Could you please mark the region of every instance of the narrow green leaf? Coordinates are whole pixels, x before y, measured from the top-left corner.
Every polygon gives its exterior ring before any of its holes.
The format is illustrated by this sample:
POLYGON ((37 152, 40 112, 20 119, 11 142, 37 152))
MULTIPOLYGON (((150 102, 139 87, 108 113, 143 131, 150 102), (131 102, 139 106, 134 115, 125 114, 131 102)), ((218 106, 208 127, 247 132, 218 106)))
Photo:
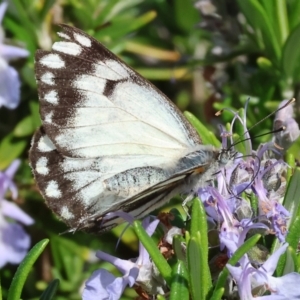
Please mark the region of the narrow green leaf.
POLYGON ((287 260, 283 271, 283 275, 288 274, 292 272, 296 272, 298 269, 298 264, 296 251, 292 247, 288 247, 286 253, 287 260))
POLYGON ((171 68, 143 68, 135 68, 136 71, 144 77, 148 79, 149 80, 161 80, 165 81, 166 80, 177 79, 181 81, 184 80, 188 80, 192 79, 188 76, 186 76, 188 69, 184 67, 180 67, 182 68, 175 68, 177 69, 171 68))
POLYGON ((198 133, 202 140, 204 145, 213 145, 217 147, 220 147, 220 143, 219 141, 212 132, 208 130, 206 126, 201 123, 193 114, 187 111, 185 111, 184 114, 185 116, 188 120, 194 127, 198 133))
POLYGON ((289 246, 298 251, 298 246, 300 238, 300 209, 298 209, 298 214, 291 224, 289 228, 289 231, 287 235, 286 240, 289 244, 289 246))
POLYGON ((157 297, 157 300, 165 300, 167 299, 163 296, 159 294, 155 297, 157 297))
POLYGON ((286 162, 289 166, 289 168, 287 168, 287 170, 286 181, 289 182, 293 173, 296 168, 295 158, 293 154, 290 154, 289 151, 286 155, 286 162))
POLYGON ((174 20, 177 24, 180 29, 189 33, 190 33, 190 31, 194 29, 195 23, 196 25, 198 21, 199 23, 199 14, 197 10, 195 8, 192 1, 181 0, 177 0, 173 2, 174 8, 174 20))
POLYGON ((191 225, 190 232, 191 238, 198 238, 198 234, 200 234, 200 242, 204 261, 203 263, 207 264, 208 260, 208 238, 207 231, 208 233, 207 223, 207 219, 206 212, 204 206, 202 202, 199 198, 195 198, 193 201, 192 209, 191 214, 191 225))
POLYGON ((34 24, 31 22, 33 21, 28 18, 28 12, 26 9, 27 6, 28 9, 28 5, 26 6, 26 4, 21 1, 17 0, 13 0, 9 2, 11 2, 11 6, 12 6, 11 10, 17 19, 18 18, 22 23, 23 27, 25 27, 28 32, 35 32, 36 29, 34 24))
POLYGON ((48 239, 44 239, 36 244, 28 253, 24 259, 19 266, 15 274, 10 286, 8 294, 7 300, 17 300, 21 299, 21 295, 23 287, 30 271, 33 265, 42 252, 43 252, 49 241, 48 239))
POLYGON ((189 299, 188 275, 188 273, 185 265, 184 262, 179 260, 175 265, 173 269, 170 296, 170 300, 182 300, 189 299))
MULTIPOLYGON (((228 264, 235 266, 242 257, 245 254, 254 246, 255 246, 258 241, 261 237, 261 235, 260 234, 256 234, 250 238, 238 249, 236 251, 229 260, 228 264)), ((215 286, 214 292, 212 298, 214 299, 218 299, 215 294, 219 293, 219 290, 225 286, 226 280, 229 274, 228 268, 224 268, 222 272, 220 274, 217 282, 215 286)))
MULTIPOLYGON (((270 4, 273 5, 274 5, 276 10, 275 22, 273 23, 278 24, 278 32, 277 30, 275 31, 277 35, 278 37, 279 35, 279 42, 281 46, 284 44, 288 36, 289 32, 288 16, 287 13, 286 1, 281 0, 277 0, 270 4)), ((265 1, 263 2, 268 2, 270 3, 270 1, 265 1)), ((271 26, 274 27, 276 26, 271 26)))
POLYGON ((30 100, 29 106, 32 118, 33 125, 34 129, 36 129, 41 125, 41 121, 39 111, 39 106, 38 102, 32 100, 31 102, 30 100))
POLYGON ((55 3, 55 0, 44 0, 43 3, 41 11, 39 13, 39 18, 40 20, 44 20, 52 7, 55 3))
POLYGON ((4 137, 0 144, 0 170, 3 169, 7 168, 14 159, 18 158, 25 149, 27 145, 27 140, 14 137, 13 133, 11 133, 4 137))
MULTIPOLYGON (((289 247, 295 251, 298 250, 298 245, 300 238, 300 209, 298 209, 298 216, 296 216, 291 224, 290 223, 289 231, 286 238, 286 242, 290 243, 289 244, 289 247)), ((284 270, 286 267, 286 257, 287 253, 283 255, 282 255, 279 260, 276 268, 276 272, 277 276, 281 276, 284 275, 284 270)), ((295 271, 297 268, 297 263, 295 263, 295 271)), ((273 252, 275 251, 273 248, 273 252)))
POLYGON ((59 285, 59 281, 58 279, 54 279, 48 286, 44 292, 42 294, 39 299, 42 300, 51 300, 55 296, 57 289, 59 285))
POLYGON ((18 123, 14 129, 13 134, 17 137, 23 137, 31 135, 34 131, 35 128, 33 126, 32 116, 28 116, 19 121, 18 123))
POLYGON ((121 0, 111 0, 106 2, 102 1, 101 4, 102 6, 102 2, 105 3, 105 6, 101 8, 101 12, 97 18, 95 19, 95 23, 98 27, 99 24, 106 23, 112 21, 114 21, 114 18, 120 16, 123 11, 127 11, 132 7, 134 7, 141 3, 144 0, 119 1, 121 0))
POLYGON ((166 260, 160 252, 157 247, 157 246, 153 240, 148 235, 142 226, 140 221, 136 219, 133 223, 133 227, 139 239, 139 240, 143 245, 147 251, 161 274, 168 284, 170 286, 171 286, 172 278, 172 270, 166 260))
POLYGON ((117 20, 109 26, 95 33, 95 38, 101 40, 109 38, 111 40, 123 37, 125 35, 137 30, 145 25, 149 23, 154 19, 156 18, 157 14, 155 11, 149 11, 142 15, 131 20, 130 24, 127 19, 125 20, 117 20))
POLYGON ((225 291, 226 290, 222 287, 220 288, 214 292, 213 296, 209 299, 211 300, 221 300, 222 297, 225 291))
POLYGON ((284 45, 282 55, 281 63, 282 71, 283 69, 285 75, 288 79, 290 78, 294 80, 294 81, 299 80, 300 76, 299 74, 300 68, 299 64, 295 64, 295 62, 300 60, 300 23, 299 25, 295 27, 293 31, 291 32, 284 45))
POLYGON ((193 300, 204 300, 205 298, 203 294, 203 286, 201 286, 201 279, 200 279, 203 275, 202 271, 202 267, 201 263, 202 259, 201 254, 202 256, 200 245, 200 241, 194 237, 190 239, 187 245, 188 270, 189 270, 191 295, 193 300))
POLYGON ((298 216, 298 212, 300 205, 300 169, 295 167, 294 172, 289 181, 286 192, 284 200, 284 207, 290 212, 291 216, 289 220, 288 221, 288 229, 292 223, 293 223, 295 218, 298 216))
POLYGON ((298 266, 297 270, 294 270, 299 273, 300 273, 300 257, 299 253, 296 257, 297 261, 297 266, 298 266))
POLYGON ((178 235, 175 235, 173 238, 173 248, 174 252, 176 255, 177 259, 183 261, 184 263, 186 262, 186 258, 185 254, 183 250, 182 244, 183 240, 182 236, 178 235))
MULTIPOLYGON (((287 229, 289 230, 290 226, 294 223, 295 219, 299 214, 300 204, 299 197, 300 199, 300 169, 295 167, 294 172, 289 181, 288 184, 284 198, 284 199, 283 203, 285 208, 289 211, 291 215, 287 222, 287 229)), ((272 253, 277 250, 280 246, 279 240, 275 239, 272 245, 271 253, 272 253)))
POLYGON ((283 1, 286 2, 288 13, 288 18, 290 30, 291 32, 300 22, 299 18, 300 12, 300 1, 298 0, 291 0, 287 1, 283 1))
POLYGON ((255 0, 248 0, 246 1, 242 0, 238 0, 239 7, 249 23, 251 25, 255 32, 254 38, 258 39, 256 44, 261 45, 261 41, 259 40, 262 36, 262 41, 265 47, 266 53, 271 54, 273 63, 278 64, 281 53, 281 48, 271 24, 268 14, 263 7, 259 1, 255 0))

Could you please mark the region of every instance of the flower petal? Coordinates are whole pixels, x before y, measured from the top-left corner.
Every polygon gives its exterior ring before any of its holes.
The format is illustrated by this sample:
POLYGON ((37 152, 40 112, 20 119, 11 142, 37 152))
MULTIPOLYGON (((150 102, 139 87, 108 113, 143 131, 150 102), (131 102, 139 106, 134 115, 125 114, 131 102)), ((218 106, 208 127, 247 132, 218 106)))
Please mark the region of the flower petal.
POLYGON ((25 49, 19 47, 7 45, 2 45, 4 44, 0 45, 0 53, 1 57, 5 59, 7 61, 19 58, 23 58, 29 56, 29 52, 25 49))
POLYGON ((2 4, 1 2, 0 9, 0 23, 2 23, 3 18, 7 8, 8 4, 7 2, 3 2, 2 4))
POLYGON ((20 82, 18 74, 14 68, 10 67, 4 59, 0 58, 0 107, 3 106, 7 107, 9 109, 14 109, 18 106, 20 99, 20 82))
POLYGON ((106 289, 108 285, 112 283, 116 278, 116 277, 111 274, 111 273, 104 269, 102 269, 94 271, 90 278, 86 281, 84 290, 82 295, 82 299, 85 300, 90 300, 99 299, 97 300, 106 299, 120 299, 118 298, 110 298, 109 294, 106 289))
POLYGON ((259 269, 260 270, 264 270, 267 274, 272 275, 274 272, 277 266, 278 261, 280 257, 286 250, 289 244, 287 243, 286 243, 283 245, 274 252, 267 260, 259 269))
POLYGON ((20 208, 14 203, 3 199, 1 203, 1 210, 3 215, 10 218, 20 222, 26 225, 30 225, 34 223, 34 220, 20 208))
POLYGON ((7 263, 17 264, 21 262, 27 253, 30 245, 30 238, 28 234, 24 231, 23 227, 18 224, 13 223, 9 223, 2 219, 0 228, 1 232, 0 239, 0 268, 7 263))

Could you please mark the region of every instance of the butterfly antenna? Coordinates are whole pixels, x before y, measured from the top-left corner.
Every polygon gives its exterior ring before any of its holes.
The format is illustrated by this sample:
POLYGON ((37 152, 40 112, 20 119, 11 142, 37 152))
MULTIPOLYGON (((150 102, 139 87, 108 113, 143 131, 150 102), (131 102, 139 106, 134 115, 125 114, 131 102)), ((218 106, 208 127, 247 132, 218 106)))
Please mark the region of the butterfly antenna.
MULTIPOLYGON (((248 134, 251 130, 261 123, 267 119, 271 116, 275 114, 279 111, 291 104, 295 102, 296 100, 297 99, 293 98, 289 100, 286 103, 280 107, 266 116, 251 127, 244 132, 243 135, 244 135, 248 134)), ((241 123, 243 124, 242 120, 241 122, 241 117, 235 112, 231 109, 229 108, 225 108, 221 110, 220 110, 214 114, 217 116, 219 116, 224 112, 222 111, 227 110, 231 112, 240 119, 241 123)), ((277 129, 278 130, 273 130, 267 133, 261 134, 254 137, 253 138, 253 139, 266 135, 279 132, 285 130, 285 128, 284 126, 277 129)), ((240 143, 251 139, 251 137, 247 137, 247 138, 242 139, 244 140, 239 139, 234 143, 232 143, 230 147, 227 149, 229 150, 233 147, 240 143)), ((248 99, 246 103, 245 110, 247 110, 249 99, 248 99)), ((244 120, 244 124, 246 124, 246 120, 244 120)))
POLYGON ((261 123, 271 116, 275 114, 279 111, 291 104, 295 102, 296 100, 297 99, 293 98, 289 100, 284 104, 284 105, 278 108, 274 111, 272 112, 268 115, 259 121, 247 130, 244 134, 248 133, 248 132, 261 123))
MULTIPOLYGON (((237 140, 235 143, 231 144, 229 148, 227 149, 229 150, 240 143, 244 143, 243 142, 251 139, 252 140, 256 139, 263 136, 272 134, 280 132, 285 130, 287 128, 284 126, 281 127, 275 130, 269 131, 269 132, 256 135, 251 138, 252 137, 248 137, 241 140, 237 140)), ((279 146, 275 144, 275 146, 279 147, 279 146)))

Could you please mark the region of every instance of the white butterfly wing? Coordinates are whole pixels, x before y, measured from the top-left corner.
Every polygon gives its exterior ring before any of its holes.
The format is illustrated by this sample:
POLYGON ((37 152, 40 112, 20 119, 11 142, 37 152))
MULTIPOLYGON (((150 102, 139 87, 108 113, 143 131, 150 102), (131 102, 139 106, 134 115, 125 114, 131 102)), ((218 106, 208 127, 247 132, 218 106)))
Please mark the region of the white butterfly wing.
POLYGON ((35 135, 30 153, 31 164, 39 187, 50 208, 71 226, 75 227, 84 220, 95 215, 100 217, 110 211, 112 207, 121 207, 123 201, 173 176, 174 164, 190 150, 201 144, 200 137, 172 102, 152 85, 121 61, 96 40, 77 29, 63 25, 63 32, 59 34, 63 40, 54 44, 51 52, 38 51, 36 55, 36 74, 40 103, 40 109, 43 126, 35 135))

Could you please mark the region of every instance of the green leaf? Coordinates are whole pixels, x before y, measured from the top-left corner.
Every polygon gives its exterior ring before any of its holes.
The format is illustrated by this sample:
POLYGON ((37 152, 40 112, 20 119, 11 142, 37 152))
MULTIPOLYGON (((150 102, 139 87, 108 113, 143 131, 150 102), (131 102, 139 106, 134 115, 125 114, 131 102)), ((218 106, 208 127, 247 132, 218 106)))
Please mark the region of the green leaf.
POLYGON ((35 100, 34 102, 33 100, 29 102, 29 106, 32 118, 32 121, 34 129, 37 129, 40 125, 41 127, 41 121, 39 111, 39 105, 35 100))
POLYGON ((174 7, 174 19, 177 24, 180 28, 188 33, 192 30, 193 30, 196 24, 199 23, 199 13, 194 6, 192 1, 180 0, 175 0, 174 7))
MULTIPOLYGON (((300 191, 300 169, 295 167, 294 172, 289 181, 288 184, 285 196, 283 203, 285 208, 289 211, 291 215, 287 222, 287 229, 289 230, 290 226, 294 223, 295 219, 300 216, 300 203, 299 199, 300 191)), ((272 245, 272 247, 271 254, 275 251, 280 247, 280 243, 278 239, 275 239, 272 245)), ((284 267, 281 267, 281 271, 282 269, 284 267)))
POLYGON ((136 71, 144 77, 148 79, 149 80, 167 80, 174 79, 183 80, 183 75, 184 76, 184 80, 188 80, 191 78, 188 76, 186 76, 186 74, 188 71, 188 69, 184 67, 180 68, 175 68, 177 69, 171 68, 162 68, 158 69, 150 68, 135 68, 136 71))
POLYGON ((300 68, 299 64, 295 63, 299 61, 300 59, 300 23, 290 34, 284 45, 282 54, 281 65, 283 72, 287 79, 292 79, 295 81, 294 82, 299 80, 300 78, 299 71, 300 73, 300 68))
POLYGON ((160 252, 155 243, 152 239, 147 233, 142 226, 140 221, 136 219, 133 223, 133 227, 139 239, 139 240, 143 245, 149 254, 163 278, 164 278, 169 286, 171 286, 172 278, 172 270, 166 260, 160 252))
MULTIPOLYGON (((293 251, 298 251, 298 245, 300 238, 300 211, 298 208, 298 216, 294 219, 289 228, 289 231, 287 235, 286 240, 289 244, 290 252, 293 251)), ((287 268, 286 263, 287 259, 286 258, 288 254, 287 252, 286 254, 282 255, 279 260, 276 268, 276 272, 277 276, 281 276, 284 275, 284 270, 287 268)), ((295 270, 297 270, 297 263, 296 261, 294 262, 295 266, 295 270)), ((293 269, 291 272, 294 271, 293 269)))
POLYGON ((111 21, 115 21, 113 19, 121 15, 122 11, 127 11, 132 7, 134 7, 143 1, 141 0, 122 1, 118 0, 109 0, 111 1, 107 1, 104 7, 102 7, 101 12, 95 21, 95 24, 103 24, 111 21))
POLYGON ((195 198, 193 201, 192 209, 191 214, 191 223, 190 234, 191 238, 198 238, 198 234, 200 234, 200 240, 203 258, 204 260, 202 264, 207 264, 208 260, 208 249, 209 247, 208 242, 208 238, 207 231, 208 233, 207 223, 207 219, 206 212, 204 206, 202 202, 199 198, 195 198))
POLYGON ((218 288, 216 291, 215 289, 213 296, 209 299, 212 300, 220 300, 222 297, 225 291, 224 287, 222 287, 218 288))
POLYGON ((130 20, 122 20, 116 21, 109 26, 95 33, 95 38, 101 40, 111 40, 118 39, 124 36, 125 35, 133 32, 144 26, 153 20, 156 16, 157 15, 155 11, 149 11, 143 15, 135 18, 130 21, 132 22, 127 22, 130 20))
POLYGON ((202 259, 202 253, 199 239, 201 238, 198 239, 194 237, 195 238, 190 238, 190 239, 187 245, 188 270, 189 270, 191 295, 193 300, 203 300, 206 298, 203 294, 203 288, 205 288, 201 285, 202 281, 201 279, 203 276, 202 267, 201 263, 202 259))
POLYGON ((184 114, 185 116, 188 120, 193 126, 195 128, 202 140, 204 145, 213 145, 216 147, 220 147, 220 143, 219 141, 212 132, 208 130, 206 126, 202 123, 191 113, 186 111, 184 114))
POLYGON ((290 212, 291 216, 288 221, 288 229, 290 226, 294 221, 297 216, 299 216, 300 201, 300 171, 299 167, 294 169, 294 174, 292 175, 290 180, 288 184, 284 200, 284 207, 290 212))
POLYGON ((300 1, 298 0, 291 0, 287 1, 282 1, 287 3, 287 11, 288 9, 287 15, 288 13, 288 19, 290 30, 291 32, 298 24, 299 26, 300 21, 299 17, 300 13, 300 1))
POLYGON ((89 251, 86 247, 79 245, 73 241, 69 239, 59 236, 53 235, 51 237, 51 241, 50 245, 55 268, 51 269, 54 277, 60 279, 60 290, 66 292, 70 292, 74 290, 82 280, 82 270, 84 266, 85 260, 88 255, 89 251))
POLYGON ((183 237, 179 235, 175 235, 173 238, 173 249, 176 256, 178 260, 180 260, 184 262, 186 261, 186 257, 184 252, 183 250, 182 243, 184 242, 183 237))
POLYGON ((10 134, 3 138, 3 139, 0 144, 0 170, 3 169, 7 168, 14 159, 18 158, 25 149, 27 145, 27 140, 14 137, 14 136, 11 132, 10 134))
POLYGON ((27 136, 32 135, 35 129, 33 125, 32 117, 31 116, 27 116, 20 121, 19 122, 14 129, 13 134, 17 137, 23 137, 27 136))
POLYGON ((39 18, 40 20, 44 20, 54 4, 55 4, 56 1, 54 0, 44 0, 42 5, 41 10, 39 14, 39 18))
POLYGON ((21 299, 21 295, 23 287, 30 271, 33 265, 42 252, 43 252, 49 241, 48 239, 44 239, 35 245, 28 253, 24 259, 19 266, 15 274, 10 286, 8 294, 7 300, 17 300, 21 299))
POLYGON ((251 25, 255 32, 254 38, 258 39, 256 44, 261 45, 261 41, 262 42, 265 47, 265 52, 271 55, 270 59, 276 64, 278 64, 281 52, 281 49, 274 30, 271 23, 268 13, 264 8, 259 1, 255 0, 248 0, 246 1, 242 0, 238 0, 239 6, 242 12, 245 16, 249 24, 251 25))
MULTIPOLYGON (((296 251, 291 247, 288 247, 286 252, 286 256, 287 258, 283 272, 283 275, 288 274, 292 272, 294 272, 298 270, 298 264, 296 251)), ((298 250, 297 251, 298 253, 298 250)))
POLYGON ((208 242, 208 236, 207 219, 206 212, 204 206, 202 202, 199 198, 195 198, 193 202, 191 213, 191 220, 190 231, 189 231, 191 239, 187 245, 189 270, 191 277, 191 286, 194 286, 193 290, 197 293, 194 295, 194 299, 197 299, 198 294, 196 285, 201 286, 202 299, 205 299, 211 287, 211 276, 208 263, 208 251, 209 247, 208 242), (196 259, 199 263, 202 268, 197 270, 194 264, 196 259), (191 257, 189 256, 189 252, 193 256, 191 257), (200 275, 196 276, 197 271, 200 275), (188 247, 192 247, 191 251, 188 247), (199 254, 198 258, 195 257, 199 254))
POLYGON ((58 279, 54 279, 48 286, 44 292, 42 294, 39 299, 42 300, 51 300, 55 296, 57 289, 59 285, 59 281, 58 279))
POLYGON ((175 265, 173 269, 170 296, 170 300, 180 300, 189 299, 188 277, 188 273, 185 265, 184 262, 179 260, 175 265))

